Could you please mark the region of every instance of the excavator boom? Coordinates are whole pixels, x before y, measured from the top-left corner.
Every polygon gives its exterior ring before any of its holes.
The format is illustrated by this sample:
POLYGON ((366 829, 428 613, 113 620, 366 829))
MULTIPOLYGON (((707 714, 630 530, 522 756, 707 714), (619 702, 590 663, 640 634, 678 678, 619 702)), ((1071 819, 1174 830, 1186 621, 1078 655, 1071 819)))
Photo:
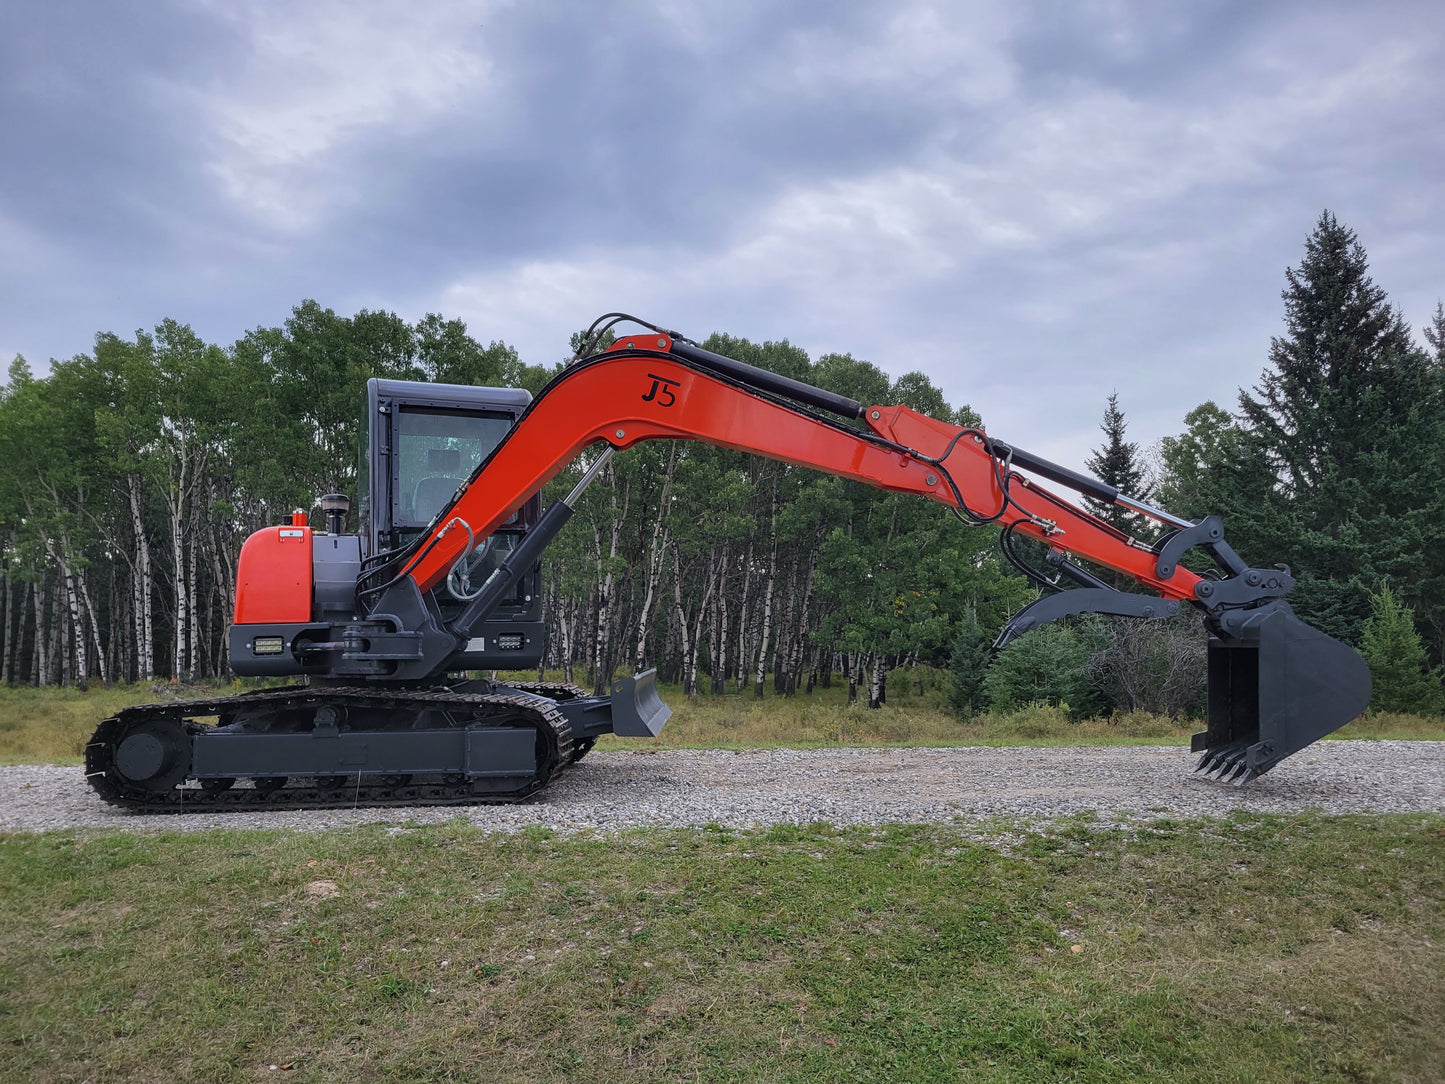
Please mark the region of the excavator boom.
MULTIPOLYGON (((475 539, 485 538, 586 450, 600 442, 620 451, 650 439, 693 440, 775 459, 888 490, 927 497, 1129 575, 1166 598, 1193 599, 1197 575, 1177 565, 1169 577, 1160 577, 1153 553, 1132 545, 1122 533, 1024 477, 1006 490, 1007 473, 998 458, 1042 464, 1045 460, 994 447, 982 430, 955 426, 901 406, 864 406, 836 395, 824 399, 863 423, 861 429, 799 406, 762 387, 742 383, 751 368, 659 333, 619 340, 608 352, 567 369, 543 391, 513 429, 444 510, 408 573, 422 593, 440 584, 466 547, 466 533, 455 529, 454 520, 468 525, 475 539)), ((1106 496, 1110 488, 1093 482, 1091 492, 1106 496)), ((1057 476, 1067 469, 1047 463, 1057 476)))

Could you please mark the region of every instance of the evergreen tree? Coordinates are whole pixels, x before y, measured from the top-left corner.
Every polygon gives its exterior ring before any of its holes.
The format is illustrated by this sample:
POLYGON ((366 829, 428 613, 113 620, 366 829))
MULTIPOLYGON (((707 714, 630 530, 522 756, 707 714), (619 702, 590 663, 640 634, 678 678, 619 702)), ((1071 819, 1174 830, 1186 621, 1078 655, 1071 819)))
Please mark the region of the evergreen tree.
MULTIPOLYGON (((1185 416, 1186 432, 1160 440, 1160 475, 1154 496, 1161 507, 1175 514, 1196 521, 1211 514, 1223 517, 1228 541, 1244 559, 1256 564, 1277 561, 1280 544, 1289 537, 1287 510, 1274 494, 1277 481, 1258 441, 1227 412, 1212 401, 1201 404, 1185 416)), ((1195 550, 1188 558, 1189 567, 1199 570, 1216 567, 1207 557, 1195 550)))
POLYGON ((970 608, 964 612, 959 624, 949 661, 951 684, 948 700, 949 707, 960 719, 969 716, 981 703, 980 692, 992 654, 990 640, 981 628, 975 611, 970 608))
POLYGON ((1308 239, 1300 266, 1286 270, 1285 308, 1286 334, 1272 340, 1268 365, 1253 394, 1240 393, 1243 420, 1277 479, 1270 517, 1283 528, 1280 549, 1264 559, 1291 563, 1300 581, 1292 600, 1304 617, 1331 635, 1356 643, 1368 614, 1368 584, 1387 578, 1407 584, 1421 575, 1421 554, 1435 546, 1445 498, 1435 460, 1442 404, 1438 370, 1414 344, 1407 325, 1370 278, 1365 251, 1354 234, 1326 210, 1308 239))
POLYGON ((1432 360, 1436 368, 1445 367, 1445 302, 1437 302, 1437 307, 1429 325, 1425 327, 1424 334, 1429 346, 1432 360))
MULTIPOLYGON (((1148 472, 1137 444, 1127 441, 1125 417, 1118 404, 1118 392, 1109 395, 1101 429, 1105 436, 1105 443, 1093 452, 1086 462, 1088 469, 1096 478, 1116 488, 1123 494, 1141 499, 1148 499, 1152 488, 1148 479, 1148 472)), ((1145 525, 1141 516, 1113 505, 1108 505, 1089 499, 1087 503, 1093 513, 1126 533, 1136 533, 1145 525)))
POLYGON ((1370 596, 1371 616, 1364 629, 1361 649, 1371 673, 1373 684, 1371 706, 1374 710, 1428 714, 1438 712, 1442 706, 1442 689, 1439 673, 1427 671, 1425 651, 1415 627, 1411 610, 1401 602, 1387 584, 1370 596))
MULTIPOLYGON (((1426 458, 1433 458, 1434 499, 1422 502, 1425 507, 1411 518, 1424 521, 1437 513, 1443 502, 1439 493, 1445 486, 1445 303, 1437 302, 1437 307, 1424 332, 1429 348, 1431 382, 1437 391, 1433 416, 1427 415, 1422 437, 1426 458)), ((1408 582, 1408 597, 1431 632, 1430 653, 1436 664, 1445 663, 1445 551, 1437 543, 1424 546, 1419 555, 1419 565, 1408 582)))
POLYGON ((1009 644, 998 653, 984 678, 981 691, 990 710, 1005 712, 1035 703, 1067 707, 1074 718, 1085 718, 1097 713, 1104 705, 1086 672, 1087 663, 1098 643, 1090 628, 1083 624, 1052 623, 1032 631, 1009 644))

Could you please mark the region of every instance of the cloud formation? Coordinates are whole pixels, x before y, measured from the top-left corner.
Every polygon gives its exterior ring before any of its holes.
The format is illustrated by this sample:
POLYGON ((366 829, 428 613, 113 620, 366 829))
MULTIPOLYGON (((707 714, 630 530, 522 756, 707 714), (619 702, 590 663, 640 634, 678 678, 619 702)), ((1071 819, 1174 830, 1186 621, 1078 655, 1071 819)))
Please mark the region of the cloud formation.
POLYGON ((557 360, 571 332, 605 309, 626 309, 700 336, 714 330, 864 356, 895 374, 921 368, 956 402, 971 402, 995 432, 1077 465, 1089 451, 1107 394, 1117 389, 1136 439, 1176 432, 1189 408, 1255 381, 1280 320, 1279 289, 1320 209, 1330 207, 1363 238, 1378 280, 1417 325, 1445 292, 1439 262, 1445 147, 1444 23, 1434 5, 972 3, 699 4, 668 0, 599 6, 505 3, 212 3, 106 6, 82 24, 40 5, 15 14, 0 47, 0 119, 14 155, 0 185, 0 349, 39 359, 84 351, 96 330, 128 331, 173 315, 220 342, 283 317, 304 296, 347 312, 364 306, 462 316, 478 338, 512 341, 529 361, 557 360))

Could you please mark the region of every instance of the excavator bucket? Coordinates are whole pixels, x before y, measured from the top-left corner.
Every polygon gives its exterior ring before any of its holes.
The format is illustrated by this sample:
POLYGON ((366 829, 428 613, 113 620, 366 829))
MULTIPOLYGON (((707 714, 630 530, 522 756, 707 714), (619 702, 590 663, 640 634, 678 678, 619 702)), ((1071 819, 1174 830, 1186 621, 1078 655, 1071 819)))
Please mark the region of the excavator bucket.
POLYGON ((621 679, 613 684, 611 691, 612 725, 615 734, 626 737, 656 737, 672 713, 657 690, 655 669, 650 669, 638 675, 621 679))
POLYGON ((1243 614, 1214 630, 1208 645, 1207 731, 1194 735, 1190 748, 1204 754, 1197 769, 1218 779, 1240 785, 1357 717, 1367 708, 1371 694, 1371 678, 1364 660, 1350 647, 1310 627, 1295 617, 1286 603, 1277 602, 1243 614))

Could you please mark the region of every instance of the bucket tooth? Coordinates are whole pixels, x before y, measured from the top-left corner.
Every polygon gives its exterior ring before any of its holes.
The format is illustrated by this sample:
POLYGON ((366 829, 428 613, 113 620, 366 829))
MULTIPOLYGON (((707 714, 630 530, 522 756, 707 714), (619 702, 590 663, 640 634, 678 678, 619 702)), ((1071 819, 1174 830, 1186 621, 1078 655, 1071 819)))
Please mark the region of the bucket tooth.
POLYGON ((1206 750, 1195 770, 1209 778, 1218 780, 1231 770, 1245 755, 1245 746, 1237 742, 1206 750))

